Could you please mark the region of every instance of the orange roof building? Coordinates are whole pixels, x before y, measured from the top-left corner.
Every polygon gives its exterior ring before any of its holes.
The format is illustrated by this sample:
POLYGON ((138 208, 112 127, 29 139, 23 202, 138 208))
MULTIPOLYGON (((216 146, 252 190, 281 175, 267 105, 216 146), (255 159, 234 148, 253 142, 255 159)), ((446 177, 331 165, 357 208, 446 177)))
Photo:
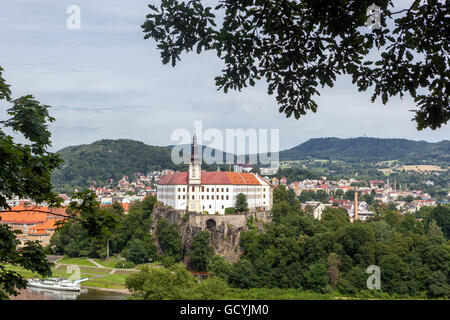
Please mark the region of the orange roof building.
POLYGON ((61 219, 63 219, 66 214, 64 208, 55 208, 32 206, 27 206, 19 205, 6 212, 0 212, 0 223, 8 224, 12 229, 21 231, 17 238, 21 241, 21 245, 25 244, 26 241, 33 241, 35 240, 40 241, 43 246, 48 245, 51 237, 56 229, 56 222, 61 219))
POLYGON ((263 211, 270 210, 272 206, 272 193, 270 184, 257 174, 252 173, 230 172, 209 172, 201 170, 201 162, 198 156, 198 148, 195 135, 192 146, 191 161, 188 172, 181 172, 168 174, 161 178, 157 187, 157 200, 176 209, 213 214, 224 214, 226 208, 235 206, 236 198, 239 193, 243 193, 246 197, 248 208, 255 211, 263 211))

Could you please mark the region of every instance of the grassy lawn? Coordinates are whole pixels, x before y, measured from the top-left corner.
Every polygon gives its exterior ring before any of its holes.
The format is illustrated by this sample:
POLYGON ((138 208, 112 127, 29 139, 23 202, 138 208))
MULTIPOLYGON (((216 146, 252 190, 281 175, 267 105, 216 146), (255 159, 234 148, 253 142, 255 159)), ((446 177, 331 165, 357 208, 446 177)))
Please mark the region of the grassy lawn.
POLYGON ((39 275, 23 268, 18 266, 6 265, 5 268, 7 270, 13 271, 18 273, 19 274, 23 277, 28 278, 38 277, 39 275))
POLYGON ((89 267, 81 266, 80 268, 81 272, 83 272, 93 274, 107 274, 112 270, 108 269, 101 268, 95 267, 89 267))
POLYGON ((136 272, 139 272, 139 270, 132 270, 134 271, 128 270, 116 270, 114 274, 123 275, 129 275, 136 272))
POLYGON ((91 259, 103 266, 107 268, 115 268, 116 263, 120 261, 123 261, 118 258, 113 256, 108 259, 95 259, 97 258, 91 259))
POLYGON ((90 287, 102 288, 115 289, 125 289, 125 287, 124 285, 109 283, 107 283, 96 281, 98 279, 92 279, 94 280, 89 280, 83 283, 82 285, 90 287))
POLYGON ((85 258, 73 258, 65 257, 55 262, 58 264, 67 264, 83 266, 91 266, 95 267, 96 266, 85 258))
MULTIPOLYGON (((5 270, 9 270, 14 271, 18 273, 23 277, 28 279, 31 278, 36 277, 43 278, 38 273, 34 273, 21 267, 17 266, 7 265, 5 270)), ((65 268, 61 268, 56 269, 52 269, 52 276, 49 277, 57 278, 62 277, 62 278, 66 278, 70 277, 73 273, 71 272, 67 273, 65 268)), ((81 272, 81 278, 90 276, 93 274, 89 274, 81 272)))
POLYGON ((110 274, 112 275, 108 275, 94 279, 96 282, 105 283, 109 283, 123 285, 125 284, 125 280, 128 275, 126 274, 110 274))
POLYGON ((108 275, 89 280, 83 283, 83 284, 87 286, 91 286, 107 288, 117 288, 121 289, 125 288, 125 280, 128 275, 126 274, 111 274, 113 275, 108 275))

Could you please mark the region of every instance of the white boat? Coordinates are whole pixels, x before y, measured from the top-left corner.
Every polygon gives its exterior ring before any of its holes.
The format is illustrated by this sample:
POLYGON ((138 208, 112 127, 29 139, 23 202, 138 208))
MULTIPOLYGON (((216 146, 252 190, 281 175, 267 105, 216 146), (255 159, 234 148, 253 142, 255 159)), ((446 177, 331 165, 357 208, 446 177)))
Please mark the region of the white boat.
POLYGON ((39 288, 56 290, 73 291, 80 291, 80 283, 85 281, 89 278, 84 278, 77 280, 71 281, 65 278, 52 278, 42 279, 34 278, 28 280, 28 286, 31 287, 39 288))

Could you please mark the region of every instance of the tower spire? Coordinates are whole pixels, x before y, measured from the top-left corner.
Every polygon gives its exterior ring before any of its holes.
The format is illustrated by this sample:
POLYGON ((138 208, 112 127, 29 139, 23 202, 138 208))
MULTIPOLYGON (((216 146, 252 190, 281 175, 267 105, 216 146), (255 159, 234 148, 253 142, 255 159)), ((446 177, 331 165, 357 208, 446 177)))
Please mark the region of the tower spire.
POLYGON ((193 141, 191 147, 191 163, 194 164, 200 164, 200 159, 198 155, 198 147, 196 134, 194 129, 193 141))

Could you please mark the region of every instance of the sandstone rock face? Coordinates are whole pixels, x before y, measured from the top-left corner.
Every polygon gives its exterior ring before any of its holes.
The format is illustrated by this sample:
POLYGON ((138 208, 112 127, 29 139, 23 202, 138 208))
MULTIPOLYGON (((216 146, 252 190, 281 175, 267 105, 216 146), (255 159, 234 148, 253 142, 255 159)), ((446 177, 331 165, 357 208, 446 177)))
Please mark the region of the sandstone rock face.
MULTIPOLYGON (((155 235, 157 222, 159 219, 164 218, 168 220, 172 223, 178 224, 184 248, 183 257, 183 262, 189 265, 189 255, 187 254, 192 248, 192 240, 196 233, 200 231, 207 230, 211 233, 211 245, 214 249, 214 253, 222 256, 230 262, 237 262, 242 253, 239 246, 241 233, 243 231, 248 230, 247 222, 252 219, 252 224, 262 231, 264 224, 271 222, 271 217, 269 212, 256 212, 244 214, 228 215, 210 215, 198 213, 192 213, 180 210, 175 210, 158 204, 153 213, 154 220, 151 232, 155 235)), ((162 252, 158 243, 157 243, 159 252, 162 252)))

